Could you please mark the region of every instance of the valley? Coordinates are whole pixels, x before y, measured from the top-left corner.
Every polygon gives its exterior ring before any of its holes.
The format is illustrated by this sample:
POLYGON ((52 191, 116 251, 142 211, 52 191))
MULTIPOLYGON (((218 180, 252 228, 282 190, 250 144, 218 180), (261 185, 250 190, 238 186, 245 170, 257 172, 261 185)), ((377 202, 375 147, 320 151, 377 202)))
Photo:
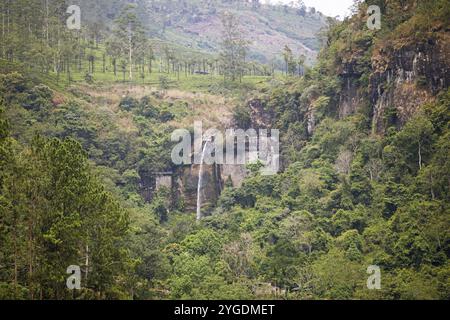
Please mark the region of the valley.
MULTIPOLYGON (((0 1, 2 13, 0 62, 0 299, 34 300, 356 300, 449 300, 450 204, 450 79, 449 0, 375 1, 383 14, 381 30, 367 28, 369 0, 355 2, 352 15, 342 21, 326 17, 298 1, 288 5, 267 5, 257 1, 157 0, 74 1, 82 10, 81 30, 66 29, 66 0, 0 1), (251 132, 270 132, 275 145, 276 172, 262 172, 270 153, 252 147, 251 132), (239 149, 239 139, 220 149, 219 141, 229 129, 247 132, 241 150, 246 160, 255 155, 258 160, 235 163, 219 161, 239 149), (172 138, 179 129, 191 143, 182 155, 192 161, 175 162, 172 153, 180 141, 172 138), (81 275, 78 288, 67 287, 66 281, 74 265, 81 275), (196 122, 203 126, 200 134, 193 128, 196 122)), ((177 312, 203 314, 207 311, 183 306, 177 312)))

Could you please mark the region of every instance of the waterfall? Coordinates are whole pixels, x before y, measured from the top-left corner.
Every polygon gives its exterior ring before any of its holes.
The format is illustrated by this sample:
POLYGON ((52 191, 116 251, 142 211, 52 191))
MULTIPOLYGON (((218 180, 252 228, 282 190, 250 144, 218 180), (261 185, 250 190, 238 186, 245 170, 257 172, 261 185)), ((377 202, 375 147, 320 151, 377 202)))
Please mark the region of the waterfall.
POLYGON ((197 193, 197 205, 196 218, 198 222, 202 217, 201 212, 201 193, 203 174, 203 166, 204 158, 207 148, 209 141, 207 140, 204 145, 201 157, 199 172, 198 182, 197 193))

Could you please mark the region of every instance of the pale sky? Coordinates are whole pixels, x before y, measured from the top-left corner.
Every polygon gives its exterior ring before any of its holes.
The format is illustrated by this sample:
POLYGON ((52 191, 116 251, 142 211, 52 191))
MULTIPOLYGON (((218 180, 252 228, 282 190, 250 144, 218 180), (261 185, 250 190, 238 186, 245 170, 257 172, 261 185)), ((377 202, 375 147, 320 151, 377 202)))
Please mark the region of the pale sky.
MULTIPOLYGON (((328 16, 334 17, 338 15, 342 18, 350 14, 350 9, 349 9, 352 5, 354 1, 352 0, 303 0, 307 7, 315 7, 319 11, 328 16)), ((289 3, 294 0, 269 0, 271 3, 276 4, 281 2, 284 3, 289 3)))

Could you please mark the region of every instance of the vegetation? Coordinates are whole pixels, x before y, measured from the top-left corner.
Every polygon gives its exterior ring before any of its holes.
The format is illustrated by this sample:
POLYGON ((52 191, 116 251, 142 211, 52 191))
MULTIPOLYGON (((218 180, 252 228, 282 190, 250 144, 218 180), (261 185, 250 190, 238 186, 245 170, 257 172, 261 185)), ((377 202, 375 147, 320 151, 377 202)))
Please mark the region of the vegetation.
MULTIPOLYGON (((394 54, 412 44, 447 42, 449 1, 376 1, 386 16, 381 30, 371 31, 364 27, 368 3, 356 1, 353 16, 341 22, 332 20, 326 32, 327 41, 314 68, 305 68, 306 57, 294 51, 288 43, 279 48, 284 76, 270 63, 250 61, 251 51, 233 13, 225 17, 221 57, 176 46, 151 35, 157 27, 147 27, 135 6, 113 5, 99 14, 102 19, 77 32, 64 28, 65 1, 2 1, 3 27, 0 58, 0 299, 444 299, 450 299, 449 231, 450 227, 450 92, 447 79, 441 79, 442 89, 425 73, 403 85, 429 98, 407 112, 408 117, 401 114, 409 105, 385 105, 378 130, 372 87, 387 91, 392 84, 380 76, 382 67, 401 59, 394 54), (220 129, 231 124, 244 129, 257 125, 281 130, 281 173, 270 176, 259 175, 258 164, 247 166, 247 176, 239 187, 226 180, 219 198, 211 204, 210 213, 197 223, 186 193, 167 187, 153 188, 154 173, 182 170, 171 162, 171 133, 178 128, 186 128, 199 119, 220 129), (68 266, 80 265, 82 273, 82 290, 68 290, 66 284, 68 266), (367 269, 371 264, 381 267, 381 290, 367 289, 367 269), (348 112, 342 110, 349 88, 357 92, 358 107, 348 112)), ((190 1, 191 15, 182 15, 173 2, 167 2, 174 15, 160 21, 168 38, 176 37, 171 24, 201 11, 199 1, 190 1)), ((292 7, 276 6, 275 15, 304 17, 305 21, 317 15, 299 3, 292 7)), ((252 1, 245 10, 267 12, 258 1, 252 1)), ((237 10, 240 2, 220 4, 237 10)))

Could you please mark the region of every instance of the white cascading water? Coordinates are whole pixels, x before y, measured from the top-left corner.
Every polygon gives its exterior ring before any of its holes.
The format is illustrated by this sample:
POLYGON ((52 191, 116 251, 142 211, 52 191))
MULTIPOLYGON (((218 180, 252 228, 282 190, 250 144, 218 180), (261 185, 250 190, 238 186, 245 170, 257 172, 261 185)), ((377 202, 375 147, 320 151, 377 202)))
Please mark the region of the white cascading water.
POLYGON ((204 145, 201 157, 201 161, 200 164, 198 181, 197 194, 197 207, 196 218, 198 222, 202 217, 201 210, 201 194, 203 175, 203 166, 204 158, 207 148, 209 141, 206 141, 204 145))

